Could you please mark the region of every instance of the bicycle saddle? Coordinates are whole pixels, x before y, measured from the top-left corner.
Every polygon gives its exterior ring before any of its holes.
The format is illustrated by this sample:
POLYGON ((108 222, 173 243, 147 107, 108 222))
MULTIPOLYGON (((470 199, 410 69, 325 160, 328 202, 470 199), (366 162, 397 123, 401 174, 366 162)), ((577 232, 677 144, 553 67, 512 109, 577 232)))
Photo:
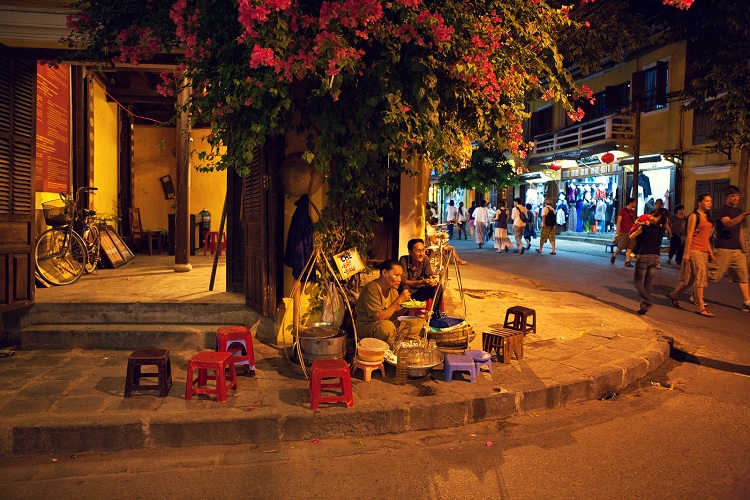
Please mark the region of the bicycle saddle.
POLYGON ((82 211, 83 215, 87 216, 92 216, 96 215, 96 211, 94 210, 87 209, 83 208, 82 211))

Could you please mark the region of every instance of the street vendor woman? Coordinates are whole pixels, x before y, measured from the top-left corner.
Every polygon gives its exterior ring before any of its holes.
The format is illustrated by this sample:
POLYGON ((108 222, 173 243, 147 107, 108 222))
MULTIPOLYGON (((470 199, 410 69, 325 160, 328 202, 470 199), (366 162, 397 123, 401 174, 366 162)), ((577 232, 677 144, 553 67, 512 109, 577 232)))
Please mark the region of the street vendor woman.
POLYGON ((379 266, 380 274, 378 278, 366 284, 363 288, 355 305, 356 317, 355 324, 359 338, 372 337, 385 341, 392 346, 396 335, 395 319, 405 312, 401 304, 411 299, 408 289, 400 293, 398 291, 402 281, 403 269, 399 263, 392 259, 388 259, 379 266))
MULTIPOLYGON (((438 287, 438 281, 432 270, 429 260, 425 252, 425 245, 423 239, 410 239, 407 244, 408 254, 400 257, 399 263, 404 270, 401 289, 405 288, 409 290, 412 299, 418 301, 424 301, 435 298, 435 294, 438 287)), ((441 311, 442 289, 433 304, 433 311, 437 312, 441 311)))

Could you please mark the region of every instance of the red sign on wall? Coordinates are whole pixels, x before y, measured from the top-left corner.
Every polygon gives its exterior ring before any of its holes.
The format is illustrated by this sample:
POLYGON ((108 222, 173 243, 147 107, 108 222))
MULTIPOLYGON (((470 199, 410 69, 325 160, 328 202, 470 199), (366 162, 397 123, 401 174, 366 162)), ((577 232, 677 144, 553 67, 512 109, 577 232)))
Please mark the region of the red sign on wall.
POLYGON ((70 192, 71 139, 71 124, 70 67, 62 64, 57 68, 51 68, 40 63, 37 68, 37 107, 36 130, 36 190, 47 192, 70 192))

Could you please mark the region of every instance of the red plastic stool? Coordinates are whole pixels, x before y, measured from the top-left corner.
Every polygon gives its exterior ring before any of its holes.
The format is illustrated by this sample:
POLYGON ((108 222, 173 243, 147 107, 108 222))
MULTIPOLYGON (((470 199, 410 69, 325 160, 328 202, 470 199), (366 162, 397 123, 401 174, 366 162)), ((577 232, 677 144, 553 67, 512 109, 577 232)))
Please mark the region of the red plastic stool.
POLYGON ((514 306, 507 309, 504 322, 504 328, 509 328, 515 330, 520 331, 525 335, 530 332, 532 333, 536 333, 536 314, 534 309, 522 306, 514 306), (527 320, 531 318, 530 322, 527 320))
POLYGON ((246 368, 246 373, 253 376, 255 372, 255 363, 253 343, 251 330, 243 325, 233 326, 221 327, 217 329, 216 338, 216 351, 221 352, 229 352, 233 354, 235 367, 244 365, 246 368))
MULTIPOLYGON (((428 299, 424 308, 412 309, 407 309, 410 315, 414 316, 427 318, 428 312, 432 310, 433 299, 428 299)), ((445 311, 445 301, 441 301, 441 312, 444 313, 445 311)))
MULTIPOLYGON (((217 249, 218 231, 210 231, 204 234, 204 256, 207 252, 209 249, 212 256, 217 249)), ((221 251, 226 249, 226 233, 222 233, 222 242, 221 246, 218 251, 218 254, 221 255, 221 251)))
POLYGON ((194 394, 216 395, 219 402, 223 402, 227 401, 227 388, 237 390, 237 382, 235 368, 233 361, 233 355, 228 352, 203 351, 197 354, 189 361, 187 370, 185 399, 189 401, 194 394), (204 387, 199 386, 206 386, 208 380, 215 380, 216 383, 214 388, 204 387), (215 376, 209 376, 207 370, 214 370, 215 376), (227 382, 225 371, 229 367, 229 379, 227 382), (193 374, 196 369, 198 370, 198 377, 194 379, 193 374), (198 386, 194 388, 194 384, 198 386))
POLYGON ((329 360, 315 360, 312 364, 312 370, 309 382, 309 391, 312 410, 317 409, 319 403, 324 402, 326 403, 345 402, 349 409, 354 406, 351 382, 351 378, 348 365, 345 360, 335 359, 329 360), (339 388, 342 392, 342 395, 326 396, 321 396, 321 389, 339 388), (336 382, 329 382, 323 383, 322 379, 335 379, 339 380, 336 382))

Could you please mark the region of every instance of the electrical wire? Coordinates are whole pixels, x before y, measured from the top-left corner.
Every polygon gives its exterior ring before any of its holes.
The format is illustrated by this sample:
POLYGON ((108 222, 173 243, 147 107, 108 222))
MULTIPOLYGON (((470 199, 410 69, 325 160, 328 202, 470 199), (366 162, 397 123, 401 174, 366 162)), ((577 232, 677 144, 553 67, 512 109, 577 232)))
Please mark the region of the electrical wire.
POLYGON ((169 123, 167 122, 161 121, 148 117, 140 115, 134 113, 123 105, 111 94, 105 89, 105 94, 117 104, 120 108, 131 116, 137 118, 153 122, 160 125, 169 123))

